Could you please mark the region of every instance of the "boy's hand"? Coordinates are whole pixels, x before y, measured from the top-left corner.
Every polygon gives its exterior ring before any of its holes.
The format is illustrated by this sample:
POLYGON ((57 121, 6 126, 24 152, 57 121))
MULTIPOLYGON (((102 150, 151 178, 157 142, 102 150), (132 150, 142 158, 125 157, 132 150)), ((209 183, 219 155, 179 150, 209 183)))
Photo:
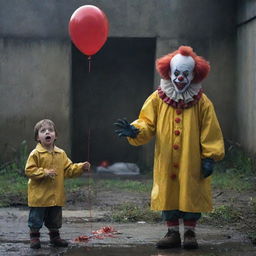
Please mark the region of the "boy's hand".
POLYGON ((57 174, 55 170, 53 169, 46 169, 44 170, 47 177, 48 176, 51 178, 55 178, 53 177, 57 176, 57 174))
POLYGON ((83 166, 83 170, 85 171, 89 171, 90 170, 90 166, 91 166, 89 162, 85 162, 83 166))

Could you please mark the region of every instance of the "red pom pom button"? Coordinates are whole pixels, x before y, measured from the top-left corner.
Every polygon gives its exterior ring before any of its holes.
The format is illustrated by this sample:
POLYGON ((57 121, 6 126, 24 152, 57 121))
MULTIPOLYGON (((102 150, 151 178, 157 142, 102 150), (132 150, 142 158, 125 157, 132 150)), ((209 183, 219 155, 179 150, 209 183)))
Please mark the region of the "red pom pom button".
POLYGON ((174 163, 173 166, 175 168, 179 168, 179 164, 178 163, 174 163))
POLYGON ((171 176, 170 176, 172 180, 174 180, 178 177, 177 176, 176 174, 171 174, 171 176))
POLYGON ((176 136, 179 136, 180 135, 180 131, 179 130, 175 130, 174 132, 176 136))
POLYGON ((175 122, 178 123, 182 122, 181 121, 181 119, 177 117, 176 119, 175 117, 175 122))
POLYGON ((180 115, 182 112, 182 110, 180 109, 176 109, 176 114, 180 115))
POLYGON ((179 149, 179 145, 175 144, 174 143, 173 147, 176 151, 177 150, 179 149))

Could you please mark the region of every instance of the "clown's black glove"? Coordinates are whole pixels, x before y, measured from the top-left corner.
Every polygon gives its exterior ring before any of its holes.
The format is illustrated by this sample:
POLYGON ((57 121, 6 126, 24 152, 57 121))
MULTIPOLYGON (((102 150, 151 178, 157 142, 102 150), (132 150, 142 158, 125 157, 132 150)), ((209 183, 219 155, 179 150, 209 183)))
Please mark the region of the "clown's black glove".
POLYGON ((113 124, 118 128, 115 132, 119 137, 127 137, 136 138, 138 133, 139 133, 139 129, 138 129, 134 126, 129 124, 126 119, 122 118, 124 119, 118 119, 116 123, 113 124))
POLYGON ((215 164, 213 159, 209 158, 206 158, 202 160, 202 167, 203 177, 206 178, 212 174, 213 173, 214 165, 215 164))

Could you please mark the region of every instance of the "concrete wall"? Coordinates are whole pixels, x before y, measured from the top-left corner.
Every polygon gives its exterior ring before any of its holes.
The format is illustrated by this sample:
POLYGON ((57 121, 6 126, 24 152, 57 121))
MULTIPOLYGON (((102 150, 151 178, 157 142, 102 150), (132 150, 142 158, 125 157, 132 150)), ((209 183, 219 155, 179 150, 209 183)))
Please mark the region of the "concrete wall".
POLYGON ((25 139, 29 142, 30 148, 34 145, 33 136, 33 128, 36 122, 41 119, 48 118, 52 119, 56 122, 59 132, 65 136, 60 136, 60 145, 68 145, 70 124, 69 119, 69 92, 70 70, 69 60, 70 58, 70 47, 69 42, 48 40, 38 40, 0 39, 0 113, 1 119, 0 123, 1 159, 5 159, 10 157, 20 143, 25 139))
MULTIPOLYGON (((32 129, 35 121, 47 116, 55 120, 61 131, 60 143, 68 152, 70 148, 70 102, 69 98, 70 86, 70 43, 68 35, 68 23, 71 15, 79 7, 86 4, 92 4, 97 6, 105 12, 108 17, 110 26, 109 37, 156 37, 156 58, 161 56, 175 49, 183 43, 192 46, 198 54, 203 56, 211 62, 212 72, 204 84, 206 91, 215 104, 225 136, 230 137, 232 128, 234 97, 226 95, 234 86, 234 72, 233 68, 235 57, 234 51, 235 19, 235 1, 229 0, 222 1, 218 0, 191 0, 107 0, 78 1, 50 0, 39 1, 29 0, 0 0, 0 37, 1 41, 0 52, 0 65, 1 69, 0 84, 1 99, 0 104, 1 114, 0 129, 0 147, 1 159, 8 155, 8 148, 14 148, 24 139, 31 141, 32 129), (232 113, 227 115, 226 109, 232 113)), ((151 159, 148 152, 152 152, 151 146, 144 148, 144 159, 151 159)), ((152 86, 152 90, 159 84, 159 77, 155 73, 155 82, 152 86)), ((137 82, 131 80, 131 84, 137 82)))
POLYGON ((239 1, 237 26, 237 68, 236 72, 237 84, 237 104, 236 108, 237 114, 237 119, 236 134, 235 138, 236 142, 240 143, 244 148, 253 153, 256 152, 256 78, 256 73, 255 69, 256 65, 256 1, 239 1))
POLYGON ((93 0, 89 1, 81 0, 46 0, 42 1, 26 0, 0 0, 0 22, 1 26, 0 35, 8 37, 12 37, 55 38, 68 37, 68 32, 67 28, 69 20, 73 12, 79 7, 83 5, 90 4, 95 5, 104 11, 109 18, 110 30, 110 36, 117 37, 152 37, 171 38, 176 39, 181 37, 188 38, 193 38, 198 37, 203 38, 228 31, 233 23, 232 15, 235 1, 229 0, 221 1, 223 0, 157 0, 93 0))

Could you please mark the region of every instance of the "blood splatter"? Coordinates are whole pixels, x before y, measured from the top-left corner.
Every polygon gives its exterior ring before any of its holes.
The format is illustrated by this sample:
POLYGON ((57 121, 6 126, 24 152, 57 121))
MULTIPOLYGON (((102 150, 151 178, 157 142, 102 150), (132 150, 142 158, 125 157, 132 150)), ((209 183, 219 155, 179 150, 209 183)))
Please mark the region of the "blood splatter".
POLYGON ((110 226, 105 226, 98 230, 94 231, 92 231, 90 235, 85 235, 79 236, 75 238, 75 242, 87 242, 91 239, 103 239, 107 237, 116 238, 115 234, 120 234, 114 228, 110 226))

